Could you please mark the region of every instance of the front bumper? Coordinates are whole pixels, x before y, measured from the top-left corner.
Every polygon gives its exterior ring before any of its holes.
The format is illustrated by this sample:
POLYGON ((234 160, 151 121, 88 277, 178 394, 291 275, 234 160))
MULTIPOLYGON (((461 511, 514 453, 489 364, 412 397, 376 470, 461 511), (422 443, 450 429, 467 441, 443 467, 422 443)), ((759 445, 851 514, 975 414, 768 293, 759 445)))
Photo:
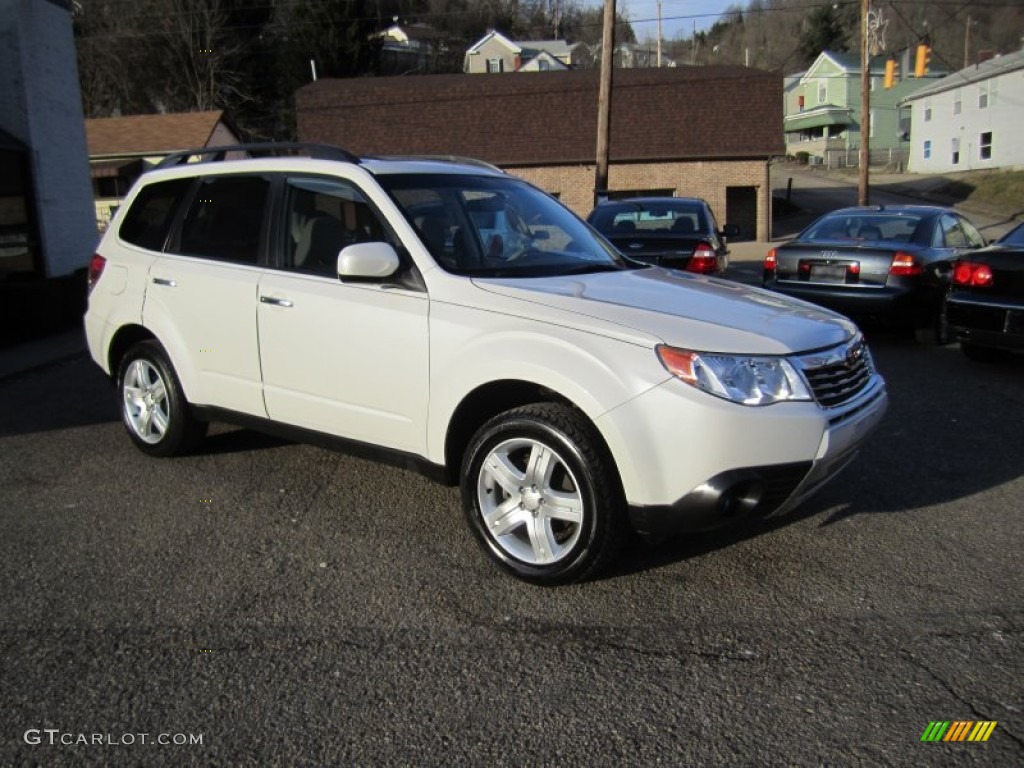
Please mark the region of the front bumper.
MULTIPOLYGON (((742 408, 747 418, 739 434, 729 424, 720 422, 720 429, 708 428, 708 437, 716 433, 724 439, 697 446, 696 453, 682 452, 678 444, 673 455, 680 458, 661 467, 662 492, 671 494, 674 480, 693 476, 686 469, 704 466, 704 479, 693 482, 661 503, 647 499, 639 500, 627 493, 631 523, 638 533, 655 539, 674 534, 714 529, 748 517, 760 517, 787 511, 812 495, 853 460, 866 437, 877 427, 887 409, 888 399, 884 381, 875 374, 872 384, 847 404, 829 409, 810 403, 782 404, 765 408, 742 408)), ((742 407, 732 406, 732 416, 742 407)))

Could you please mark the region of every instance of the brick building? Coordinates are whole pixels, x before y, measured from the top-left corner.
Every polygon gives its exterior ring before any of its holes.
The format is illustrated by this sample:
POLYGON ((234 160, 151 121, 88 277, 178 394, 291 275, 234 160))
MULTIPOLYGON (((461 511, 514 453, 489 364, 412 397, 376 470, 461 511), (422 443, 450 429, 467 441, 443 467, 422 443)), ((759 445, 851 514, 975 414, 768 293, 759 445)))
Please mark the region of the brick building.
MULTIPOLYGON (((456 155, 480 158, 526 179, 556 196, 583 217, 593 206, 596 144, 598 72, 568 70, 525 77, 512 74, 488 77, 446 75, 400 78, 323 79, 302 87, 296 95, 298 137, 301 141, 332 143, 362 155, 456 155)), ((767 167, 772 157, 784 154, 782 124, 782 79, 778 75, 741 67, 710 67, 615 70, 613 86, 608 194, 612 197, 647 194, 703 197, 710 203, 719 221, 740 225, 744 239, 770 240, 771 198, 767 167)))

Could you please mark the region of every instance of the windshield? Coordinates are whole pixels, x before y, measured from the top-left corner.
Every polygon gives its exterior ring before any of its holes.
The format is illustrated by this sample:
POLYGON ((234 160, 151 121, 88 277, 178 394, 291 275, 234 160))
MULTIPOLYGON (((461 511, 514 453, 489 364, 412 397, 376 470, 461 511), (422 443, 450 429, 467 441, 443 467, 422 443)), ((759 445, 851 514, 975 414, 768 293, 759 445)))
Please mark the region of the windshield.
POLYGON ((471 276, 546 276, 633 268, 616 251, 559 202, 524 181, 510 177, 409 174, 379 176, 379 180, 419 234, 423 242, 441 267, 452 273, 471 276))
POLYGON ((799 237, 800 241, 831 241, 844 240, 913 242, 919 224, 922 220, 921 216, 901 214, 884 215, 876 212, 840 212, 820 218, 799 237))

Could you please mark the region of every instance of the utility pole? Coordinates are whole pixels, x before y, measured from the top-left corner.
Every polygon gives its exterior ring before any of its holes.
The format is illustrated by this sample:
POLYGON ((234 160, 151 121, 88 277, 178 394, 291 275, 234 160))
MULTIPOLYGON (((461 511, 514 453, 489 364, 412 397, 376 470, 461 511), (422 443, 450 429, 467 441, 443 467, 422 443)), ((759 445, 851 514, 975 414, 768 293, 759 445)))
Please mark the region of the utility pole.
POLYGON ((657 66, 659 69, 662 65, 662 25, 661 0, 658 0, 657 7, 658 16, 657 37, 657 66))
POLYGON ((611 98, 614 49, 615 0, 605 0, 604 7, 598 114, 594 201, 595 205, 599 202, 600 196, 606 193, 608 185, 609 145, 611 98))
POLYGON ((861 0, 860 27, 861 33, 861 107, 859 165, 858 206, 867 206, 869 202, 869 167, 870 149, 869 145, 870 127, 870 56, 867 25, 870 6, 870 0, 861 0))

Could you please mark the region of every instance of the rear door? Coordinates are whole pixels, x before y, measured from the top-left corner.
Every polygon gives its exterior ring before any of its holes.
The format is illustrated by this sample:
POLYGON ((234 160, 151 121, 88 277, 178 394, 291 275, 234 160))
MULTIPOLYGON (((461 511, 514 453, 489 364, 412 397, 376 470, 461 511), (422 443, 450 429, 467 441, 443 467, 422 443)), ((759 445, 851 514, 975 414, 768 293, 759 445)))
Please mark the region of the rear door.
POLYGON ((200 181, 176 234, 151 268, 142 319, 166 347, 190 401, 264 417, 256 321, 257 286, 263 269, 261 262, 270 181, 265 176, 211 176, 200 181))

